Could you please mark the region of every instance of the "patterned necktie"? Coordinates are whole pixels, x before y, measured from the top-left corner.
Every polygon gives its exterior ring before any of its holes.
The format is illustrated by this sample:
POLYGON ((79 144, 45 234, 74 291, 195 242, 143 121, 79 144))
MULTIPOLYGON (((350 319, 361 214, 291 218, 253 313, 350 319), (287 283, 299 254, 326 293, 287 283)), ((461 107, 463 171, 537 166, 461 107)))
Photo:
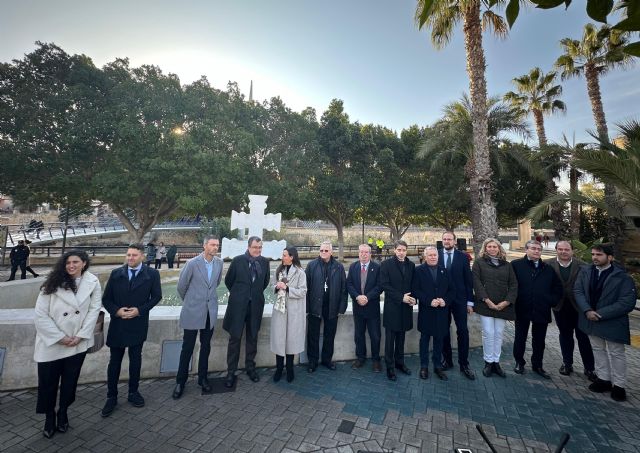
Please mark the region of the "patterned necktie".
POLYGON ((447 269, 449 269, 451 265, 452 260, 451 253, 452 252, 447 252, 447 257, 445 267, 447 269))
POLYGON ((364 294, 365 290, 366 281, 367 275, 366 266, 367 265, 363 264, 361 266, 361 293, 364 294))

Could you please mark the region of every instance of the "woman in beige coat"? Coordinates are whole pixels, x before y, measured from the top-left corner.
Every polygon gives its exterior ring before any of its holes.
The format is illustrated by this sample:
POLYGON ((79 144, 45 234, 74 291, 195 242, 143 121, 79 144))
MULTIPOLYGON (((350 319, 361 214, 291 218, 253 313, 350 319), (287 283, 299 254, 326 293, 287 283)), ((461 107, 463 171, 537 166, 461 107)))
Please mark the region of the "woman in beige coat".
POLYGON ((69 251, 58 260, 42 286, 35 308, 35 322, 36 334, 34 359, 38 364, 38 395, 36 412, 46 414, 43 436, 50 438, 58 431, 64 433, 69 427, 67 409, 74 402, 77 383, 87 350, 94 342, 93 332, 101 307, 101 288, 97 277, 87 271, 89 264, 88 255, 82 251, 69 251), (55 411, 58 389, 61 388, 57 416, 55 411))
POLYGON ((282 262, 276 270, 275 275, 276 283, 274 287, 277 296, 277 300, 274 304, 271 321, 271 336, 270 341, 271 349, 276 355, 276 371, 273 378, 274 382, 278 382, 282 376, 286 355, 286 371, 287 381, 290 382, 294 380, 293 361, 294 355, 304 351, 306 334, 306 296, 307 290, 306 275, 301 266, 296 247, 289 246, 283 251, 282 262))

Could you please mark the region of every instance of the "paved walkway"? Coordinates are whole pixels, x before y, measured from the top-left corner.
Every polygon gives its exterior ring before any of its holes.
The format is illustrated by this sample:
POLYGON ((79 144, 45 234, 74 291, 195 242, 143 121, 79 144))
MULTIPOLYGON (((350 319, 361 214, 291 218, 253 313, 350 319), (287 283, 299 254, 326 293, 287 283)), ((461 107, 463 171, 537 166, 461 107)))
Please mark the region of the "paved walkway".
MULTIPOLYGON (((293 384, 272 382, 273 369, 260 369, 261 381, 254 385, 244 374, 239 376, 236 392, 202 396, 191 378, 182 399, 175 401, 171 398, 174 379, 143 380, 140 390, 147 400, 146 408, 133 408, 123 398, 112 416, 103 420, 99 414, 107 391, 104 384, 79 386, 77 400, 70 410, 71 429, 65 434, 57 434, 49 441, 42 436, 43 415, 35 415, 36 392, 32 390, 0 394, 0 450, 14 452, 206 452, 365 452, 450 452, 457 448, 468 448, 475 453, 490 451, 474 427, 480 423, 499 452, 538 452, 553 451, 563 432, 572 435, 566 452, 640 452, 640 349, 627 348, 629 401, 617 404, 607 395, 596 395, 586 389, 588 382, 583 375, 579 357, 576 352, 576 373, 568 378, 556 373, 561 363, 555 326, 549 329, 545 364, 554 379, 547 381, 530 372, 521 377, 512 372, 511 348, 514 327, 508 323, 502 364, 508 372, 507 379, 481 377, 482 356, 479 348, 471 350, 471 364, 478 375, 477 381, 468 381, 456 370, 448 371, 449 382, 432 378, 424 382, 417 377, 418 359, 412 355, 406 362, 414 372, 410 377, 399 375, 396 383, 388 381, 383 373, 372 374, 369 363, 361 370, 352 370, 349 363, 340 363, 336 372, 320 368, 312 375, 301 367, 296 367, 296 378, 293 384), (350 434, 338 430, 344 421, 354 422, 350 434)), ((121 386, 121 396, 127 388, 121 386)))

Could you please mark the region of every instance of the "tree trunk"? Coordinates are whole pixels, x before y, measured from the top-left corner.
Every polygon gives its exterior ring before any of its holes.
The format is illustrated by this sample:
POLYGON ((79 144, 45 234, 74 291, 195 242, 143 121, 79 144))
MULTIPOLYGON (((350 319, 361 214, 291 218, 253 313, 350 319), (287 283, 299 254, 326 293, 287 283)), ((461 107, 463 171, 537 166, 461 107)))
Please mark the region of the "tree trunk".
POLYGON ((342 219, 343 218, 339 217, 339 220, 335 226, 336 226, 338 238, 338 260, 342 262, 344 259, 344 228, 343 224, 342 219))
MULTIPOLYGON (((602 103, 598 71, 594 64, 589 63, 585 65, 585 76, 589 98, 591 103, 594 120, 599 139, 603 142, 608 142, 609 138, 605 115, 602 103)), ((612 216, 608 216, 607 225, 608 240, 614 244, 615 257, 618 261, 622 259, 622 248, 624 223, 612 216)), ((615 186, 608 184, 604 184, 604 193, 605 203, 617 210, 621 211, 621 201, 616 192, 615 186)))
POLYGON ((547 141, 544 123, 544 119, 542 111, 537 109, 532 110, 535 126, 539 141, 539 147, 542 148, 547 145, 547 141))
MULTIPOLYGON (((575 201, 570 201, 570 235, 572 239, 579 239, 580 226, 579 203, 575 201)), ((569 177, 570 189, 571 193, 576 193, 578 189, 578 181, 579 175, 577 169, 574 168, 572 164, 570 164, 569 169, 569 177)))
POLYGON ((485 69, 486 65, 482 43, 482 31, 480 17, 480 0, 475 0, 464 12, 464 31, 465 45, 472 112, 474 170, 470 182, 471 208, 474 252, 478 253, 482 242, 489 237, 497 237, 498 226, 495 205, 492 199, 491 169, 488 142, 488 122, 487 93, 485 75, 485 69))

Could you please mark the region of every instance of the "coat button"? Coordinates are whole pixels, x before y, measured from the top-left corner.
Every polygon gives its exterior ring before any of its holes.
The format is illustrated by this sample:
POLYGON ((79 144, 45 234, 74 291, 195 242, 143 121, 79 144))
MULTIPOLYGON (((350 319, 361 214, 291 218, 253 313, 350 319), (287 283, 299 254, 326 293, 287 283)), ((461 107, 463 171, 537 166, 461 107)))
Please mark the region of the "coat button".
POLYGON ((67 316, 68 314, 69 313, 65 312, 64 311, 63 316, 67 316))
POLYGON ((75 314, 80 314, 80 312, 78 311, 76 311, 75 314))

